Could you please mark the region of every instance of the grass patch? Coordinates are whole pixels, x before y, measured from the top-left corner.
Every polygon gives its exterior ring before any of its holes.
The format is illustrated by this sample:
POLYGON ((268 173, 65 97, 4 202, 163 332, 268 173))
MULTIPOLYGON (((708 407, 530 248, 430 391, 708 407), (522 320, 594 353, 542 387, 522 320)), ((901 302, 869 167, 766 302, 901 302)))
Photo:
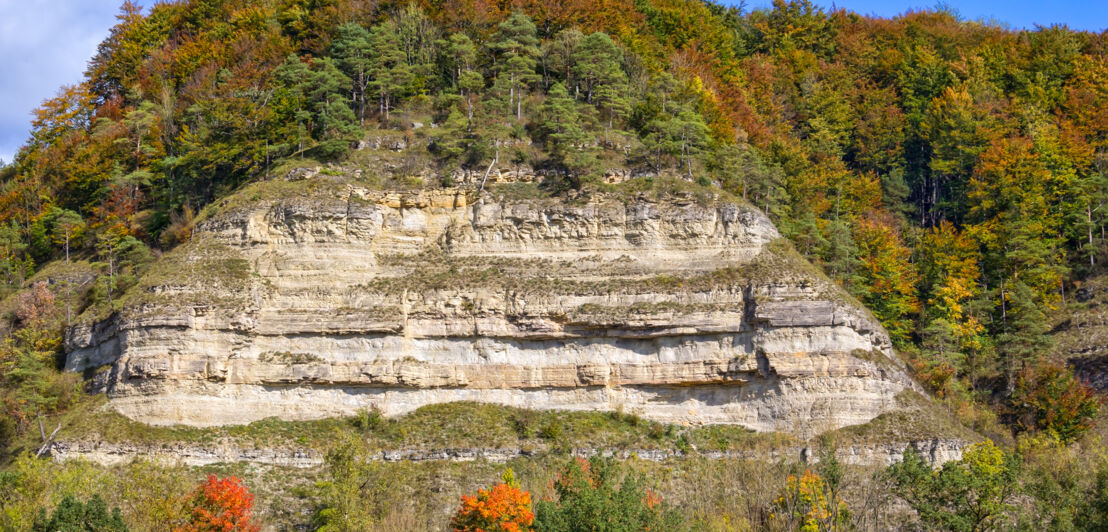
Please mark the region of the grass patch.
MULTIPOLYGON (((565 452, 572 449, 653 450, 688 452, 692 443, 698 450, 717 450, 762 449, 792 441, 788 436, 755 432, 736 426, 687 427, 644 420, 636 415, 611 412, 535 411, 483 403, 459 402, 429 405, 403 416, 382 419, 371 414, 311 421, 286 421, 270 418, 245 425, 204 428, 181 426, 149 426, 126 418, 106 407, 106 399, 101 395, 88 398, 59 419, 63 426, 57 438, 61 440, 89 440, 140 445, 167 446, 178 444, 234 444, 245 447, 301 447, 324 451, 337 441, 356 437, 375 449, 411 449, 518 448, 530 453, 565 452)), ((26 434, 27 440, 20 448, 26 450, 34 446, 33 434, 26 434)))
POLYGON ((981 437, 958 422, 956 416, 937 403, 912 390, 903 390, 895 398, 901 410, 885 413, 864 424, 845 427, 828 433, 824 435, 841 446, 857 444, 871 444, 925 440, 935 438, 949 439, 954 438, 977 442, 981 437))
POLYGON ((323 359, 317 355, 310 353, 294 352, 269 352, 259 355, 259 362, 278 364, 282 364, 287 366, 303 364, 308 364, 316 362, 321 362, 323 359))

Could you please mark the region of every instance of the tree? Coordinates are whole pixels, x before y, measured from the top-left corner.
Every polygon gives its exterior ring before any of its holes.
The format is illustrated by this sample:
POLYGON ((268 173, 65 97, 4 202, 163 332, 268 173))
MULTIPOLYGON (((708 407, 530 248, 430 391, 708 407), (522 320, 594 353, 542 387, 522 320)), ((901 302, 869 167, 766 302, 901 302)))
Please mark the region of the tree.
POLYGON ((315 59, 310 66, 295 55, 291 55, 273 72, 281 86, 274 100, 278 115, 288 118, 287 124, 295 124, 297 148, 291 155, 299 155, 310 150, 323 158, 334 158, 345 154, 356 137, 357 129, 355 115, 347 103, 349 88, 353 83, 330 58, 315 59))
POLYGON ((621 67, 621 51, 606 33, 596 32, 584 38, 572 55, 572 72, 574 81, 582 86, 585 101, 597 107, 611 129, 616 118, 625 119, 630 109, 628 79, 621 67))
POLYGON ((1030 367, 1020 372, 1010 401, 1020 426, 1025 430, 1036 429, 1044 431, 1063 444, 1068 444, 1077 440, 1091 428, 1100 410, 1101 401, 1096 395, 1093 389, 1077 380, 1069 369, 1058 363, 1049 363, 1040 366, 1030 367))
POLYGON ((64 247, 66 264, 70 263, 70 245, 72 240, 80 239, 86 228, 86 224, 80 215, 74 211, 52 207, 48 214, 53 220, 53 241, 57 244, 62 244, 64 247))
POLYGON ((337 34, 331 46, 331 53, 340 68, 353 82, 352 100, 356 105, 359 123, 365 124, 366 94, 371 83, 372 51, 370 33, 361 25, 354 23, 347 23, 337 28, 337 34))
POLYGON ((1016 459, 999 448, 989 440, 968 446, 961 460, 948 462, 938 471, 933 470, 911 445, 905 452, 903 461, 888 467, 883 475, 892 482, 894 492, 915 509, 924 528, 928 530, 947 530, 957 532, 973 532, 999 529, 1000 522, 1011 508, 1010 501, 1017 489, 1016 477, 1019 465, 1016 459))
POLYGON ((780 217, 783 209, 787 206, 787 199, 783 184, 784 177, 779 167, 767 164, 759 152, 748 144, 720 142, 709 154, 707 164, 708 170, 719 179, 724 189, 749 201, 753 204, 761 207, 764 212, 780 217))
POLYGON ((612 532, 634 530, 659 530, 674 531, 687 530, 687 526, 677 513, 668 508, 659 497, 642 486, 644 479, 640 476, 624 473, 614 460, 594 457, 588 460, 574 458, 563 468, 553 483, 557 501, 541 501, 536 504, 535 529, 552 532, 612 532))
POLYGON ((258 532, 261 528, 253 521, 252 510, 254 497, 237 477, 219 479, 212 473, 204 483, 200 485, 188 501, 189 515, 187 523, 174 529, 175 532, 258 532))
POLYGON ((377 466, 370 461, 361 442, 347 440, 341 443, 328 452, 325 458, 326 468, 323 480, 317 483, 319 506, 313 518, 313 525, 321 532, 358 532, 372 529, 379 515, 381 508, 389 502, 385 496, 387 488, 380 486, 374 481, 373 474, 377 466))
POLYGON ((305 137, 310 138, 310 122, 313 114, 309 111, 308 94, 312 84, 312 74, 309 66, 294 54, 290 54, 283 63, 274 69, 273 73, 280 87, 274 98, 273 103, 280 115, 286 118, 285 123, 295 124, 296 149, 293 154, 302 154, 305 150, 305 137))
POLYGON ((688 178, 692 178, 693 160, 705 146, 709 135, 709 130, 701 115, 693 110, 690 106, 681 102, 673 101, 664 106, 664 110, 648 122, 643 129, 643 146, 648 160, 657 171, 666 166, 666 157, 671 157, 676 160, 678 168, 685 165, 688 178))
POLYGON ((541 115, 543 120, 541 128, 546 142, 545 146, 553 162, 563 168, 575 183, 579 185, 579 175, 591 168, 593 160, 591 150, 587 149, 590 139, 582 127, 576 103, 568 94, 564 85, 557 82, 552 88, 542 107, 541 115))
POLYGON ((926 113, 922 132, 930 145, 932 154, 929 163, 929 178, 923 199, 929 210, 929 223, 934 225, 943 220, 961 221, 965 213, 965 187, 973 173, 978 156, 987 148, 991 133, 988 123, 982 118, 967 90, 946 87, 941 94, 932 101, 926 113))
POLYGON ((520 489, 511 470, 509 468, 504 474, 501 482, 488 490, 480 489, 477 495, 463 495, 461 504, 452 519, 451 526, 455 532, 531 532, 534 515, 531 509, 531 498, 529 493, 520 489))
POLYGON ((505 80, 503 84, 508 90, 508 99, 507 104, 509 111, 514 107, 517 121, 522 121, 522 102, 525 92, 541 78, 536 72, 537 59, 540 53, 536 27, 530 18, 521 11, 516 11, 506 20, 498 25, 499 29, 491 46, 497 53, 500 59, 498 66, 500 74, 505 80))
POLYGON ((1035 364, 1046 354, 1053 342, 1047 334, 1049 330, 1049 323, 1045 315, 1035 302, 1033 291, 1021 281, 1014 281, 1003 293, 1005 313, 1003 327, 997 338, 997 346, 1004 360, 1008 392, 1014 391, 1016 383, 1016 377, 1023 369, 1035 364))
POLYGON ((831 486, 819 475, 807 469, 801 476, 790 474, 786 480, 786 485, 774 502, 773 521, 780 523, 787 528, 804 532, 820 532, 846 529, 849 523, 850 514, 844 503, 833 496, 831 486))
POLYGON ((406 59, 396 24, 389 19, 376 25, 370 30, 369 41, 371 51, 370 72, 372 80, 369 86, 378 97, 379 112, 384 115, 385 124, 389 123, 391 109, 400 97, 411 78, 412 73, 406 59))
POLYGON ((865 289, 860 298, 874 313, 887 329, 894 340, 906 341, 911 330, 911 318, 920 310, 915 287, 918 274, 910 260, 910 251, 902 242, 899 235, 889 221, 866 218, 858 222, 855 232, 860 261, 858 274, 865 289))
POLYGON ((472 131, 472 126, 476 96, 484 87, 484 78, 476 68, 476 48, 471 39, 465 33, 453 33, 443 45, 446 50, 446 60, 448 61, 453 84, 462 99, 466 114, 467 124, 467 130, 472 131))
POLYGON ((346 102, 344 92, 351 82, 337 67, 331 58, 316 59, 313 65, 312 85, 308 93, 315 116, 315 136, 319 143, 312 149, 324 158, 334 158, 346 154, 356 136, 355 116, 346 102))
POLYGON ((126 532, 128 528, 123 520, 120 509, 116 507, 109 511, 105 502, 96 494, 84 504, 70 495, 65 495, 61 501, 47 519, 46 509, 41 509, 32 526, 32 532, 126 532))

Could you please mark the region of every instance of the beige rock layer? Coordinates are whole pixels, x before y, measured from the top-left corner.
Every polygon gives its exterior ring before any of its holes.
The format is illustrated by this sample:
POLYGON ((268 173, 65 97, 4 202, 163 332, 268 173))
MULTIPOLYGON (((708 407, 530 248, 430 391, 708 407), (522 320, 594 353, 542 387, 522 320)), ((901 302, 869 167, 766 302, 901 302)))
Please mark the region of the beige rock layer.
POLYGON ((94 379, 120 413, 147 423, 207 426, 250 422, 267 417, 309 419, 348 414, 371 407, 393 416, 432 403, 470 399, 531 408, 582 410, 621 408, 650 419, 694 423, 737 423, 756 429, 810 434, 869 420, 896 407, 895 395, 914 386, 893 357, 887 335, 870 316, 789 249, 763 213, 729 202, 608 196, 576 201, 471 199, 459 191, 382 193, 347 185, 338 193, 249 202, 201 224, 191 242, 166 255, 126 298, 122 312, 108 319, 69 330, 67 368, 78 371, 107 366, 94 379))

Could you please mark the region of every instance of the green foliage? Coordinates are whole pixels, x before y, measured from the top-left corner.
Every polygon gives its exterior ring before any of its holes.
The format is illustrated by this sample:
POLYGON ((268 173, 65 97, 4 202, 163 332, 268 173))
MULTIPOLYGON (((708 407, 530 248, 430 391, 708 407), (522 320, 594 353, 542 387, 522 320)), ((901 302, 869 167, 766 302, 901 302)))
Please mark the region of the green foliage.
POLYGON ((115 507, 109 512, 107 505, 98 495, 94 495, 86 502, 77 501, 73 496, 65 495, 47 519, 46 509, 41 509, 31 529, 34 532, 125 532, 129 529, 124 522, 119 508, 115 507))
POLYGON ((572 459, 562 470, 554 482, 557 501, 541 501, 535 504, 535 529, 553 532, 587 531, 606 532, 641 530, 687 530, 687 524, 654 493, 643 487, 644 477, 626 472, 614 461, 595 457, 588 460, 572 459))
POLYGON ((382 516, 390 504, 396 502, 393 497, 394 488, 375 474, 380 467, 379 463, 370 461, 364 444, 353 438, 339 441, 326 455, 324 479, 316 484, 318 506, 312 520, 317 530, 324 532, 352 532, 370 530, 382 516))
POLYGON ((1012 507, 1012 497, 1019 491, 1015 480, 1019 470, 1019 461, 987 440, 965 449, 962 460, 947 462, 936 472, 911 445, 905 452, 903 461, 888 467, 884 474, 892 484, 894 493, 901 497, 916 511, 923 526, 930 530, 973 531, 1001 529, 1012 507))

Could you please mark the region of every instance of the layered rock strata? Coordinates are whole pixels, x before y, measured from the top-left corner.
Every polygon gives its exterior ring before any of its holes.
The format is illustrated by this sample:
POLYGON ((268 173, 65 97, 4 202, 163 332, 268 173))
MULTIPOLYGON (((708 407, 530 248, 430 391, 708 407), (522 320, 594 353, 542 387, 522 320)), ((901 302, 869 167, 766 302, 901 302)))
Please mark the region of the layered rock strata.
POLYGON ((867 421, 896 407, 895 395, 915 386, 892 356, 889 339, 878 323, 792 250, 762 213, 746 205, 702 197, 605 194, 583 199, 508 199, 487 193, 479 200, 460 191, 384 192, 344 184, 274 200, 256 192, 200 224, 190 242, 163 256, 111 317, 72 328, 67 335, 68 369, 89 372, 120 413, 147 423, 205 426, 245 423, 272 416, 293 420, 345 415, 370 407, 394 416, 430 403, 469 400, 540 409, 619 410, 669 422, 740 424, 758 430, 810 434, 867 421))
MULTIPOLYGON (((106 466, 122 465, 140 459, 166 464, 200 467, 218 464, 249 463, 296 468, 315 469, 325 467, 325 455, 318 450, 294 448, 263 448, 215 444, 161 444, 151 445, 125 444, 89 441, 59 441, 49 447, 51 457, 56 461, 83 460, 106 466)), ((836 458, 845 464, 884 467, 901 461, 908 447, 912 447, 934 468, 950 461, 960 460, 968 441, 960 439, 933 438, 908 442, 891 442, 879 444, 858 444, 836 449, 836 458)), ((573 456, 587 457, 597 455, 622 459, 634 458, 653 461, 687 458, 702 458, 712 460, 743 460, 798 461, 818 464, 819 448, 789 446, 771 450, 699 450, 680 451, 647 448, 618 450, 587 448, 577 448, 570 451, 573 456)), ((368 456, 368 460, 390 462, 450 461, 455 462, 484 461, 501 463, 533 455, 529 450, 519 447, 495 448, 464 448, 380 450, 368 456)))

